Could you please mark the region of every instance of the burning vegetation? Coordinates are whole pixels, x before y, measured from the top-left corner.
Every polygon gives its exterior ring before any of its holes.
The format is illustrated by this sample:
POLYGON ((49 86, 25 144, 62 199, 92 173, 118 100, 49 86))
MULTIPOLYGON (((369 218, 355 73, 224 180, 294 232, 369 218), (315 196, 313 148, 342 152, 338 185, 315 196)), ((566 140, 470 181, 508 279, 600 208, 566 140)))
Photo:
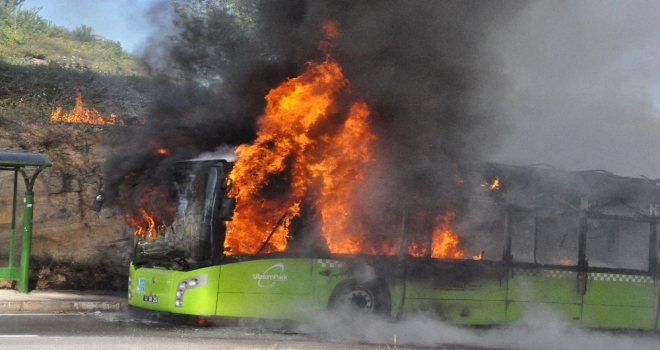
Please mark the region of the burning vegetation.
POLYGON ((58 106, 55 112, 51 113, 50 121, 74 123, 97 124, 124 125, 124 122, 115 115, 111 114, 107 116, 103 115, 94 108, 92 107, 85 107, 82 100, 82 95, 80 91, 76 91, 75 106, 69 113, 63 112, 62 106, 58 106))

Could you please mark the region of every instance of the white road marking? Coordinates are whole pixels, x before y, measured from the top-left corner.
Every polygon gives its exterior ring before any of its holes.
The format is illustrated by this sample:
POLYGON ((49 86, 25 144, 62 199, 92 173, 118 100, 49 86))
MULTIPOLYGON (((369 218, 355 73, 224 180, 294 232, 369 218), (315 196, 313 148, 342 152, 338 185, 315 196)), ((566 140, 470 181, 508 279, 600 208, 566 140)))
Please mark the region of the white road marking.
POLYGON ((7 316, 79 316, 83 314, 78 313, 0 313, 0 317, 7 316))
POLYGON ((40 335, 25 334, 27 335, 0 335, 0 338, 12 338, 29 337, 37 337, 40 335))

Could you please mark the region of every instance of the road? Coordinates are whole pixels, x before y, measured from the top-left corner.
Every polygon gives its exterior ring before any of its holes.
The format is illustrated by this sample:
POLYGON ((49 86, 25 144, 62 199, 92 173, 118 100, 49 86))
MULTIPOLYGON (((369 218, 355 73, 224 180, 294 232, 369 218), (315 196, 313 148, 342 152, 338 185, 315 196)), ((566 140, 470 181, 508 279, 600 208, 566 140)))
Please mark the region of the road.
POLYGON ((0 349, 24 349, 124 349, 131 350, 154 349, 193 349, 197 350, 208 349, 291 349, 387 349, 387 345, 381 344, 372 345, 326 338, 318 335, 303 334, 289 329, 291 325, 284 323, 270 323, 217 319, 209 321, 184 317, 174 317, 153 313, 135 311, 122 313, 84 313, 0 314, 0 349))
POLYGON ((17 314, 0 316, 0 349, 128 349, 133 350, 152 349, 275 349, 284 346, 294 349, 335 349, 339 348, 352 349, 367 349, 371 347, 345 345, 334 342, 321 341, 289 332, 277 330, 268 331, 255 329, 234 325, 191 325, 175 320, 159 320, 151 318, 137 318, 123 314, 17 314))
POLYGON ((596 349, 600 350, 643 349, 660 349, 660 337, 659 333, 637 332, 615 332, 593 331, 566 327, 549 318, 531 320, 515 326, 489 329, 462 328, 448 325, 423 317, 393 323, 380 320, 373 320, 324 316, 307 324, 219 319, 202 320, 183 317, 177 317, 132 309, 128 312, 106 313, 88 313, 0 314, 0 349, 110 349, 133 350, 159 349, 186 350, 225 349, 276 350, 321 349, 408 350, 433 348, 462 350, 485 349, 596 349))

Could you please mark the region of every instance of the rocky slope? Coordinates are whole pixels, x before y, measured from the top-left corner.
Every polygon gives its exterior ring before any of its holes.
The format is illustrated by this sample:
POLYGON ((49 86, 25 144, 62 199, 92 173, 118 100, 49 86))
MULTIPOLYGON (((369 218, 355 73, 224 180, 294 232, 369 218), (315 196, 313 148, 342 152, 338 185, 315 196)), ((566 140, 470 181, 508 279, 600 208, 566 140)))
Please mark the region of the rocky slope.
MULTIPOLYGON (((44 289, 122 289, 126 282, 127 268, 133 243, 132 229, 125 223, 121 213, 105 208, 99 213, 92 210, 94 196, 98 188, 102 165, 106 151, 100 143, 108 127, 80 124, 46 123, 27 123, 0 117, 0 151, 31 152, 45 154, 54 165, 40 174, 35 185, 35 200, 32 251, 31 288, 44 289)), ((11 218, 12 172, 2 171, 0 177, 0 266, 6 266, 11 218)), ((0 286, 9 287, 12 283, 5 281, 0 286)), ((15 251, 20 252, 20 237, 15 251)), ((19 181, 19 194, 23 191, 19 181)), ((15 261, 21 261, 17 254, 15 261)))

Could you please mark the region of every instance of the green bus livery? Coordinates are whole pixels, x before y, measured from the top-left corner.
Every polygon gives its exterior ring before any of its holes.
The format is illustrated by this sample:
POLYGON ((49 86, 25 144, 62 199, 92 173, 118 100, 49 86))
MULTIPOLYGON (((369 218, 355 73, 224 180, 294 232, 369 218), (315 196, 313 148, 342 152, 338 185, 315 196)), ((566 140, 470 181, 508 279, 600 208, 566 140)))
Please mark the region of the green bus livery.
POLYGON ((395 255, 333 254, 323 249, 248 255, 231 255, 224 252, 225 222, 231 218, 235 202, 227 196, 230 185, 226 179, 233 163, 222 160, 180 162, 178 171, 185 174, 179 187, 182 200, 173 224, 154 240, 142 239, 137 243, 130 269, 128 301, 131 306, 177 314, 299 320, 336 308, 348 307, 394 319, 399 319, 422 312, 455 324, 488 325, 514 322, 540 307, 552 310, 566 321, 579 326, 657 330, 660 300, 657 232, 660 183, 653 180, 622 177, 604 172, 569 172, 543 168, 487 164, 475 167, 475 172, 487 183, 497 180, 499 186, 479 186, 474 190, 461 229, 473 233, 467 241, 478 256, 463 258, 434 258, 428 251, 412 255, 409 246, 415 239, 431 233, 411 232, 417 227, 414 215, 407 214, 401 229, 401 251, 395 255))

